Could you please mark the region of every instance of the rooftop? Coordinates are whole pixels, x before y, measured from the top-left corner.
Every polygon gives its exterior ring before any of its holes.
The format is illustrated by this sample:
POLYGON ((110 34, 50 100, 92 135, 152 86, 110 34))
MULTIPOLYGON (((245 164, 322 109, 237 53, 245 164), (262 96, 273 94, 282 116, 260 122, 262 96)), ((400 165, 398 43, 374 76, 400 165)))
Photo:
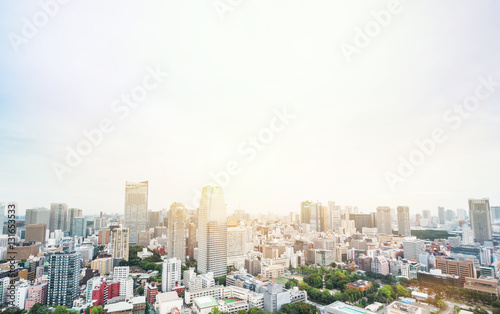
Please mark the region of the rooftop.
POLYGON ((218 304, 216 300, 213 296, 204 296, 196 298, 193 301, 197 304, 199 308, 204 308, 217 306, 218 304))

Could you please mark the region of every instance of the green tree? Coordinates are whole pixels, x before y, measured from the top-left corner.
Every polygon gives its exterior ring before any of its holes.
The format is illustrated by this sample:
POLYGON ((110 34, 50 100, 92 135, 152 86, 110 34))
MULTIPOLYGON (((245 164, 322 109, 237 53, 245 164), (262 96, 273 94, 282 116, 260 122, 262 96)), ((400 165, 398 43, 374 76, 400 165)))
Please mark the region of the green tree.
POLYGON ((215 314, 220 314, 224 313, 217 307, 219 306, 214 306, 211 311, 210 313, 215 314))
POLYGON ((440 309, 444 309, 446 306, 446 305, 442 299, 441 299, 437 301, 437 305, 440 309))
POLYGON ((69 312, 66 306, 61 306, 57 305, 53 313, 56 314, 65 314, 69 313, 69 312))
POLYGON ((1 313, 12 314, 22 314, 23 312, 24 311, 14 306, 10 307, 9 307, 4 311, 1 313))
POLYGON ((28 314, 49 314, 53 313, 48 309, 48 307, 40 303, 35 303, 30 309, 28 312, 28 314))
POLYGON ((91 314, 103 314, 105 313, 102 306, 96 306, 92 307, 92 309, 91 314))

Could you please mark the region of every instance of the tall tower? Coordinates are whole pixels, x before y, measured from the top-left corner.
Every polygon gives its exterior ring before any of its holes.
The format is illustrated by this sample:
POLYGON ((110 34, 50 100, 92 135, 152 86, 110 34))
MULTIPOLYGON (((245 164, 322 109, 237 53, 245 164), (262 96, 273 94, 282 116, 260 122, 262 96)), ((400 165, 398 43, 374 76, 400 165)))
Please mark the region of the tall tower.
POLYGON ((445 214, 445 208, 443 207, 438 207, 438 214, 439 224, 445 224, 446 219, 445 214))
POLYGON ((131 182, 126 182, 125 199, 125 216, 124 223, 126 228, 129 228, 130 243, 134 245, 137 241, 137 232, 146 230, 148 219, 148 181, 147 181, 137 183, 131 182))
POLYGON ((51 204, 50 215, 50 221, 49 228, 50 232, 54 232, 56 230, 62 230, 63 232, 68 231, 68 208, 67 204, 63 203, 53 203, 51 204))
POLYGON ((310 224, 311 216, 311 206, 312 202, 310 201, 305 201, 301 203, 301 214, 300 218, 301 218, 300 222, 303 223, 310 224))
POLYGON ((194 259, 194 251, 197 246, 197 225, 194 223, 190 223, 189 227, 188 244, 188 251, 189 259, 192 260, 194 259))
POLYGON ((118 258, 124 258, 125 262, 129 260, 129 228, 117 228, 112 230, 111 235, 112 247, 112 251, 113 257, 118 258))
POLYGON ((486 241, 492 240, 492 226, 489 199, 485 198, 481 199, 469 199, 469 206, 470 214, 469 212, 470 219, 475 241, 482 243, 486 241))
POLYGON ((380 206, 382 207, 377 207, 377 217, 376 215, 377 230, 379 234, 392 234, 392 225, 391 208, 386 206, 380 206))
POLYGON ((48 277, 48 286, 47 305, 53 306, 58 305, 63 305, 69 307, 73 307, 73 301, 78 298, 79 292, 79 284, 81 263, 80 262, 80 254, 73 251, 68 252, 56 252, 48 255, 49 268, 48 277))
POLYGON ((197 234, 198 240, 198 271, 202 273, 213 272, 215 277, 225 276, 227 273, 226 269, 227 265, 227 217, 223 191, 221 187, 206 186, 203 189, 198 212, 198 230, 197 234))
POLYGON ((175 257, 173 258, 163 260, 162 267, 162 291, 167 292, 172 291, 172 288, 175 288, 177 284, 181 284, 181 261, 175 257))
POLYGON ((74 235, 74 218, 81 217, 82 217, 82 210, 80 209, 74 208, 70 208, 68 212, 68 219, 70 235, 74 235))
POLYGON ((397 209, 398 227, 398 231, 399 235, 406 236, 411 236, 410 222, 409 207, 405 206, 398 206, 397 209))
POLYGON ((168 258, 176 258, 184 263, 186 256, 186 216, 186 209, 184 205, 180 203, 173 203, 170 207, 168 214, 168 237, 167 254, 168 258))

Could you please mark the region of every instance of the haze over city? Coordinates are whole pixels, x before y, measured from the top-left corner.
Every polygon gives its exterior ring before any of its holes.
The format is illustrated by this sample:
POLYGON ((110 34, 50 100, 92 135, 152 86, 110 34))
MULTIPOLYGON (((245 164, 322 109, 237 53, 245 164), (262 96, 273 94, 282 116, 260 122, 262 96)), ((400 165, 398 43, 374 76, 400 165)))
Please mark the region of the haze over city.
POLYGON ((225 169, 230 160, 238 161, 240 172, 224 187, 228 208, 281 213, 296 210, 304 198, 355 206, 366 212, 382 205, 409 205, 411 210, 467 207, 468 197, 500 199, 498 162, 500 121, 498 82, 493 92, 462 120, 460 126, 443 116, 474 93, 482 78, 500 82, 497 33, 499 4, 493 1, 433 3, 430 11, 423 2, 405 2, 377 36, 368 37, 369 43, 357 53, 346 54, 342 47, 352 47, 358 30, 375 20, 370 12, 386 8, 386 3, 336 2, 246 2, 225 13, 222 21, 210 3, 203 6, 181 2, 139 4, 125 1, 117 5, 92 1, 67 4, 32 39, 20 42, 12 34, 22 36, 23 16, 30 17, 37 11, 37 2, 2 3, 0 25, 8 36, 2 42, 2 91, 0 95, 0 193, 3 199, 18 200, 22 211, 32 206, 48 206, 52 201, 64 202, 92 213, 123 210, 124 181, 150 181, 150 209, 160 210, 177 200, 192 208, 204 185, 213 182, 211 175, 225 169), (442 128, 447 138, 408 176, 392 190, 384 175, 387 171, 397 174, 401 156, 405 160, 418 147, 414 141, 428 139, 435 128, 442 128), (83 131, 98 128, 100 120, 110 118, 114 128, 82 161, 59 179, 53 163, 65 164, 68 146, 74 149, 84 138, 83 131), (242 154, 238 147, 267 127, 277 111, 286 108, 295 117, 248 161, 250 154, 242 154), (130 93, 150 72, 158 70, 166 74, 137 106, 123 119, 119 106, 113 111, 113 101, 130 93), (93 23, 83 22, 91 14, 93 23))

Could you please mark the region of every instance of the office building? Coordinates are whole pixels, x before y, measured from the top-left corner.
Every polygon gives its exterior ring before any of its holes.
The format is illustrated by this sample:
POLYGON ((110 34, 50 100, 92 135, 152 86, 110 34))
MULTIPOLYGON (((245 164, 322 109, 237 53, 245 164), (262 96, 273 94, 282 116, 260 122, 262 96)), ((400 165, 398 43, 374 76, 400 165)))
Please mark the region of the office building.
POLYGON ((162 221, 161 218, 161 211, 154 211, 150 210, 149 212, 148 210, 148 229, 151 228, 153 228, 159 226, 162 221))
POLYGON ((80 269, 81 263, 79 254, 75 252, 56 252, 48 255, 49 270, 48 273, 48 284, 47 305, 53 306, 60 305, 69 307, 73 307, 73 301, 79 297, 79 289, 80 269))
POLYGON ((228 266, 231 265, 239 269, 239 267, 243 266, 245 257, 246 237, 246 229, 242 225, 237 227, 227 227, 227 246, 228 266))
POLYGON ((198 271, 204 274, 212 271, 216 277, 224 276, 227 272, 227 224, 226 207, 222 188, 218 187, 207 186, 203 188, 198 214, 198 230, 197 234, 198 240, 198 271))
POLYGON ((460 277, 460 281, 463 286, 466 278, 476 278, 476 271, 473 260, 468 260, 463 262, 461 261, 454 260, 450 258, 445 258, 441 256, 437 256, 435 259, 435 268, 441 270, 443 274, 459 276, 460 277))
MULTIPOLYGON (((74 208, 70 208, 68 211, 68 215, 69 227, 70 235, 75 235, 74 230, 75 218, 82 217, 82 210, 80 209, 74 208)), ((81 233, 81 228, 80 230, 80 235, 81 233)))
POLYGON ((53 203, 51 204, 50 215, 50 221, 49 226, 50 232, 54 232, 55 230, 68 231, 68 208, 67 204, 63 203, 53 203))
POLYGON ((490 210, 489 200, 485 198, 482 199, 469 199, 469 214, 471 225, 473 232, 475 241, 477 242, 484 243, 484 241, 492 241, 492 226, 490 210))
POLYGON ((412 239, 410 240, 404 240, 403 243, 404 258, 409 260, 414 259, 414 260, 418 260, 419 254, 425 251, 424 240, 412 239))
POLYGON ((194 223, 190 223, 189 225, 188 238, 188 251, 189 259, 194 259, 194 251, 197 246, 197 225, 194 223))
POLYGON ((25 240, 27 241, 40 242, 41 244, 45 244, 46 238, 46 234, 47 226, 44 222, 39 224, 27 225, 26 227, 25 240))
POLYGON ((122 258, 127 261, 129 260, 129 228, 115 228, 111 233, 112 249, 112 253, 114 258, 122 258))
POLYGON ((368 214, 350 214, 350 219, 354 221, 355 225, 356 231, 361 233, 363 228, 372 228, 376 227, 375 218, 375 213, 372 213, 368 214))
POLYGON ((186 220, 187 218, 186 209, 184 205, 180 203, 173 203, 170 207, 168 214, 168 235, 167 256, 170 258, 176 258, 184 263, 186 259, 186 220))
POLYGON ((126 182, 125 194, 124 227, 129 229, 129 240, 130 244, 136 244, 137 238, 137 234, 139 231, 143 231, 147 229, 148 215, 148 181, 136 183, 132 182, 126 182))
POLYGON ((411 236, 410 223, 409 207, 405 206, 398 206, 397 209, 398 227, 398 231, 399 235, 404 236, 411 236))
POLYGON ((101 245, 105 245, 110 243, 111 241, 111 232, 109 228, 105 228, 98 231, 98 244, 101 245))
POLYGON ((37 224, 44 223, 48 226, 50 225, 50 210, 46 208, 40 208, 27 209, 26 211, 25 220, 25 224, 28 225, 33 225, 37 224))
POLYGON ((174 257, 174 258, 165 259, 162 264, 162 292, 169 292, 174 288, 181 283, 181 268, 182 264, 180 260, 174 257))
POLYGON ((438 218, 439 224, 445 224, 446 217, 445 212, 445 208, 443 207, 438 207, 438 218))
POLYGON ((87 222, 85 218, 83 217, 76 217, 74 218, 73 218, 71 235, 72 234, 74 236, 79 236, 85 238, 86 236, 86 232, 87 222))
POLYGON ((391 208, 386 206, 380 206, 382 207, 377 207, 377 217, 376 215, 377 230, 379 234, 384 234, 391 235, 392 233, 392 225, 391 208))

